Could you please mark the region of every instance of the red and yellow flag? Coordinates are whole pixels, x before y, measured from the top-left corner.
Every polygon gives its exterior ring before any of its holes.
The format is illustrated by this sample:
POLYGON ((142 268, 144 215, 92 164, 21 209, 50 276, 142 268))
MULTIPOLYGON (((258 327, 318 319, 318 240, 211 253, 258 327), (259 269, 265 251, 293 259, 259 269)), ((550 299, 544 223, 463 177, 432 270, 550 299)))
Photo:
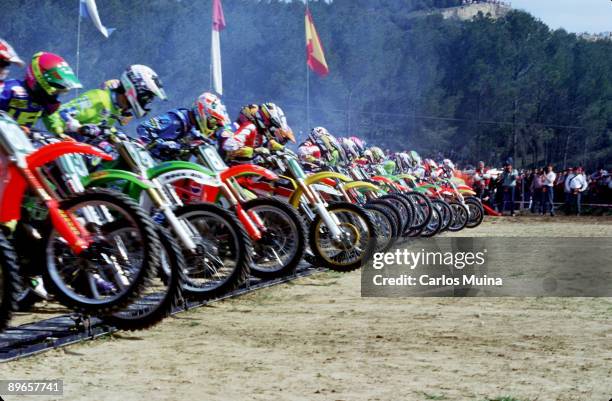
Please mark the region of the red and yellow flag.
POLYGON ((314 24, 310 11, 307 8, 305 18, 306 38, 307 60, 307 64, 313 71, 321 76, 325 76, 329 74, 329 69, 325 59, 325 57, 322 45, 314 24))

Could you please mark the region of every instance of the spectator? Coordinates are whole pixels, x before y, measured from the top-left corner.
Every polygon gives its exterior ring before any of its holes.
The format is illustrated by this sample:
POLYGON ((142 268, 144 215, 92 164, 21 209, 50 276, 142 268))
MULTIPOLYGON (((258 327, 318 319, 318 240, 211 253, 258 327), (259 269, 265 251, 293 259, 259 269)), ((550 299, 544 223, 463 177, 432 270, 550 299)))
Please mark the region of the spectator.
POLYGON ((568 184, 570 179, 575 177, 574 169, 571 167, 564 171, 563 178, 558 181, 563 182, 564 205, 564 209, 568 215, 571 207, 572 197, 571 191, 568 184))
POLYGON ((478 197, 482 200, 484 196, 486 187, 488 186, 488 181, 485 177, 485 165, 483 161, 480 161, 474 173, 473 180, 474 189, 478 197))
POLYGON ((531 186, 532 197, 531 210, 532 213, 543 213, 543 169, 537 169, 534 174, 531 186))
POLYGON ((508 202, 510 205, 510 213, 512 217, 516 215, 514 211, 515 205, 515 193, 518 174, 517 170, 513 169, 511 164, 507 163, 505 167, 503 172, 500 177, 501 184, 503 193, 502 198, 502 204, 501 213, 505 212, 508 202))
POLYGON ((543 185, 542 189, 543 193, 543 214, 550 213, 550 216, 554 216, 554 186, 557 176, 557 174, 553 170, 553 166, 549 164, 546 168, 545 173, 543 177, 543 185))
POLYGON ((566 189, 569 191, 570 201, 568 205, 569 207, 567 211, 568 214, 575 212, 577 216, 581 214, 581 202, 582 194, 588 187, 588 183, 585 175, 584 175, 582 167, 577 167, 575 173, 567 177, 565 185, 566 189))

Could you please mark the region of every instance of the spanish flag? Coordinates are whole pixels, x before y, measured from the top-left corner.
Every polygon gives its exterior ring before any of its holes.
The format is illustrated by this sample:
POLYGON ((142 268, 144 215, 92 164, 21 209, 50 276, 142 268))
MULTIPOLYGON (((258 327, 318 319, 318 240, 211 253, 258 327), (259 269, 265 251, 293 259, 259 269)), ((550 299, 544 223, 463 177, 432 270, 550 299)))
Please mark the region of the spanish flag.
POLYGON ((306 39, 307 59, 307 64, 310 69, 321 76, 325 76, 329 74, 329 69, 325 59, 323 48, 317 32, 309 9, 307 7, 305 18, 306 39))

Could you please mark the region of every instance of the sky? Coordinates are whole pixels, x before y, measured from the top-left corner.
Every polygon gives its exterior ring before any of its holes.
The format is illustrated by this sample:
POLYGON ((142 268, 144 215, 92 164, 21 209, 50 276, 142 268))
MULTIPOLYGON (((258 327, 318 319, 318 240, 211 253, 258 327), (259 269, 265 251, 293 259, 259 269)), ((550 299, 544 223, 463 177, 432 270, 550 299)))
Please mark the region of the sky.
POLYGON ((612 31, 612 0, 509 0, 513 8, 526 10, 553 29, 564 28, 566 31, 580 33, 585 32, 596 33, 612 31))

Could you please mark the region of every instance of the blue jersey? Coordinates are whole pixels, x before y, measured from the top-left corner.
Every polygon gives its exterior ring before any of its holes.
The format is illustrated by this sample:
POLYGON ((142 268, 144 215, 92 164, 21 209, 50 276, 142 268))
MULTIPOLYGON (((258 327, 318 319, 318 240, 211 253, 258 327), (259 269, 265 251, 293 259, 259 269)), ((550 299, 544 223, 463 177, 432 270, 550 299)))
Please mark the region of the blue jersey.
POLYGON ((177 141, 190 135, 196 128, 189 117, 189 109, 179 108, 167 112, 161 115, 152 118, 140 124, 137 128, 137 133, 140 139, 147 143, 151 142, 158 138, 167 141, 177 141))
POLYGON ((40 117, 49 115, 56 111, 60 104, 55 97, 48 97, 45 104, 39 100, 35 100, 27 89, 24 81, 12 79, 4 82, 4 86, 0 92, 0 110, 6 111, 18 124, 29 128, 36 124, 40 117))

